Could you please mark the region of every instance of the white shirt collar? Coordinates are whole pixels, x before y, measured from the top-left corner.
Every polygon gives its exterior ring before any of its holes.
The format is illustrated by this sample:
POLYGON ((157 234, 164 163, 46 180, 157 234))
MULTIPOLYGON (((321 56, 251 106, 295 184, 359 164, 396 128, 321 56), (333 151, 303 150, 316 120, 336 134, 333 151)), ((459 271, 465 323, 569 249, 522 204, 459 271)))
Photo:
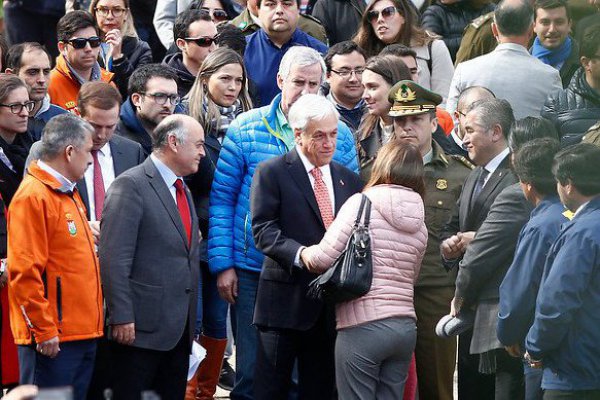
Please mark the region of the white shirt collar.
MULTIPOLYGON (((307 173, 309 173, 315 168, 316 168, 308 159, 304 154, 301 149, 300 146, 296 146, 296 149, 303 164, 307 173)), ((326 175, 330 175, 330 168, 329 163, 325 165, 320 167, 319 168, 323 174, 323 175, 328 174, 326 175)))
POLYGON ((49 94, 46 94, 46 95, 42 101, 41 107, 40 108, 34 117, 38 117, 43 113, 49 110, 50 108, 50 98, 49 94))
POLYGON ((150 157, 167 186, 167 187, 171 188, 179 177, 165 164, 157 157, 152 153, 150 157))
POLYGON ((108 141, 103 147, 99 149, 99 151, 103 156, 107 157, 111 157, 111 151, 110 144, 108 141))
POLYGON ((498 167, 502 162, 508 155, 510 152, 509 148, 507 147, 484 166, 484 169, 488 171, 489 175, 493 174, 498 167))
POLYGON ((69 191, 73 192, 76 185, 77 184, 72 182, 65 177, 59 172, 41 160, 38 160, 38 166, 43 170, 51 175, 58 180, 61 185, 63 186, 69 191))

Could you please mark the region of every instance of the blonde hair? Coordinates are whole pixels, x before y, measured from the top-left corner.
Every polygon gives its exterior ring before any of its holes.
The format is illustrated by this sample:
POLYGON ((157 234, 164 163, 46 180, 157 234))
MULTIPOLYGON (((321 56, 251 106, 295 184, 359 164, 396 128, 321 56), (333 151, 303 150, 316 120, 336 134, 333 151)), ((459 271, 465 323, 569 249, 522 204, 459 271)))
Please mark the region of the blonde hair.
MULTIPOLYGON (((221 47, 210 53, 203 62, 193 85, 187 97, 189 101, 189 115, 201 123, 207 134, 212 127, 210 125, 212 121, 220 122, 220 112, 217 106, 211 98, 208 88, 207 83, 211 76, 224 66, 231 64, 239 64, 242 69, 242 87, 238 97, 243 112, 252 108, 252 104, 247 89, 247 73, 241 56, 237 53, 229 48, 221 47), (207 112, 204 112, 203 105, 206 100, 207 106, 207 112)), ((216 129, 220 127, 217 124, 216 129)))
MULTIPOLYGON (((129 5, 129 0, 121 0, 123 4, 126 9, 126 17, 122 27, 121 32, 122 36, 138 37, 138 35, 133 22, 133 17, 129 5)), ((90 4, 89 11, 92 15, 97 25, 97 17, 95 9, 100 0, 93 0, 90 4)), ((104 34, 98 26, 98 30, 101 36, 104 36, 104 34)))

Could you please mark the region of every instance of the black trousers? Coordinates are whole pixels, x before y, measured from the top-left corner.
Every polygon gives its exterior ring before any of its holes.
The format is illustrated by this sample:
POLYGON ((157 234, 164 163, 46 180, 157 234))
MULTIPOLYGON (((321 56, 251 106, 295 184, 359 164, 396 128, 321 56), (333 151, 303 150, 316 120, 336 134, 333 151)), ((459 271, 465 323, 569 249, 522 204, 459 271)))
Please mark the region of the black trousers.
POLYGON ((479 373, 479 355, 470 354, 470 346, 472 334, 472 330, 459 335, 458 356, 458 400, 495 400, 495 375, 487 375, 479 373))
POLYGON ((292 373, 296 359, 298 368, 298 400, 331 400, 333 397, 335 381, 334 359, 335 329, 330 319, 334 318, 333 313, 328 311, 323 311, 315 326, 306 331, 279 329, 259 328, 257 354, 254 378, 254 400, 287 400, 289 395, 292 381, 292 373))
POLYGON ((155 391, 162 400, 180 400, 184 399, 187 380, 187 374, 189 362, 190 346, 186 328, 182 337, 174 348, 168 351, 162 351, 143 349, 131 346, 126 346, 111 342, 113 363, 113 388, 115 400, 127 400, 140 399, 142 391, 155 391))
POLYGON ((495 400, 525 400, 525 385, 523 363, 521 359, 510 356, 504 349, 495 349, 496 357, 495 392, 495 400))

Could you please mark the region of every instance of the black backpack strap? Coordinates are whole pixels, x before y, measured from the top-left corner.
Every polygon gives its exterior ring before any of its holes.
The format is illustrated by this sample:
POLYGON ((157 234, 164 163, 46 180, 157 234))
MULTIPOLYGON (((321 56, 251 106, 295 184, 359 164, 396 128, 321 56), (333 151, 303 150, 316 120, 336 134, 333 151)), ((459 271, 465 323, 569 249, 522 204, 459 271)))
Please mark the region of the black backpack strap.
POLYGON ((430 74, 430 78, 432 74, 433 63, 432 56, 432 48, 433 40, 432 40, 427 44, 429 59, 427 60, 427 64, 430 74))

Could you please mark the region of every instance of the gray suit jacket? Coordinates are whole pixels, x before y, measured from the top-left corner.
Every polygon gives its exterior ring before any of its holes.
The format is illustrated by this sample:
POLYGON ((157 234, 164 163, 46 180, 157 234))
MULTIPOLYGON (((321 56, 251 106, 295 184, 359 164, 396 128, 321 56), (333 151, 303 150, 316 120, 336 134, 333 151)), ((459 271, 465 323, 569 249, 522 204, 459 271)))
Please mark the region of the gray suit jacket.
POLYGON ((453 113, 456 109, 459 95, 465 89, 471 86, 483 86, 491 90, 497 98, 504 99, 511 104, 516 120, 529 116, 539 117, 543 106, 548 96, 557 92, 562 89, 562 85, 559 71, 530 55, 525 47, 515 44, 507 43, 498 45, 495 50, 490 53, 459 64, 456 68, 451 85, 447 103, 448 112, 453 113))
POLYGON ((456 295, 465 299, 465 303, 473 304, 482 300, 497 300, 499 296, 499 287, 512 261, 520 230, 529 219, 533 206, 525 198, 519 184, 516 183, 505 188, 495 199, 485 219, 477 231, 475 237, 468 247, 461 262, 456 284, 456 295))
POLYGON ((136 336, 133 346, 148 349, 165 351, 173 349, 181 337, 186 335, 191 344, 195 327, 199 272, 199 228, 191 195, 186 188, 192 221, 192 238, 190 246, 174 199, 152 160, 148 158, 144 163, 121 174, 110 187, 107 193, 101 226, 101 237, 99 247, 99 255, 104 293, 109 313, 109 324, 135 323, 136 336))

